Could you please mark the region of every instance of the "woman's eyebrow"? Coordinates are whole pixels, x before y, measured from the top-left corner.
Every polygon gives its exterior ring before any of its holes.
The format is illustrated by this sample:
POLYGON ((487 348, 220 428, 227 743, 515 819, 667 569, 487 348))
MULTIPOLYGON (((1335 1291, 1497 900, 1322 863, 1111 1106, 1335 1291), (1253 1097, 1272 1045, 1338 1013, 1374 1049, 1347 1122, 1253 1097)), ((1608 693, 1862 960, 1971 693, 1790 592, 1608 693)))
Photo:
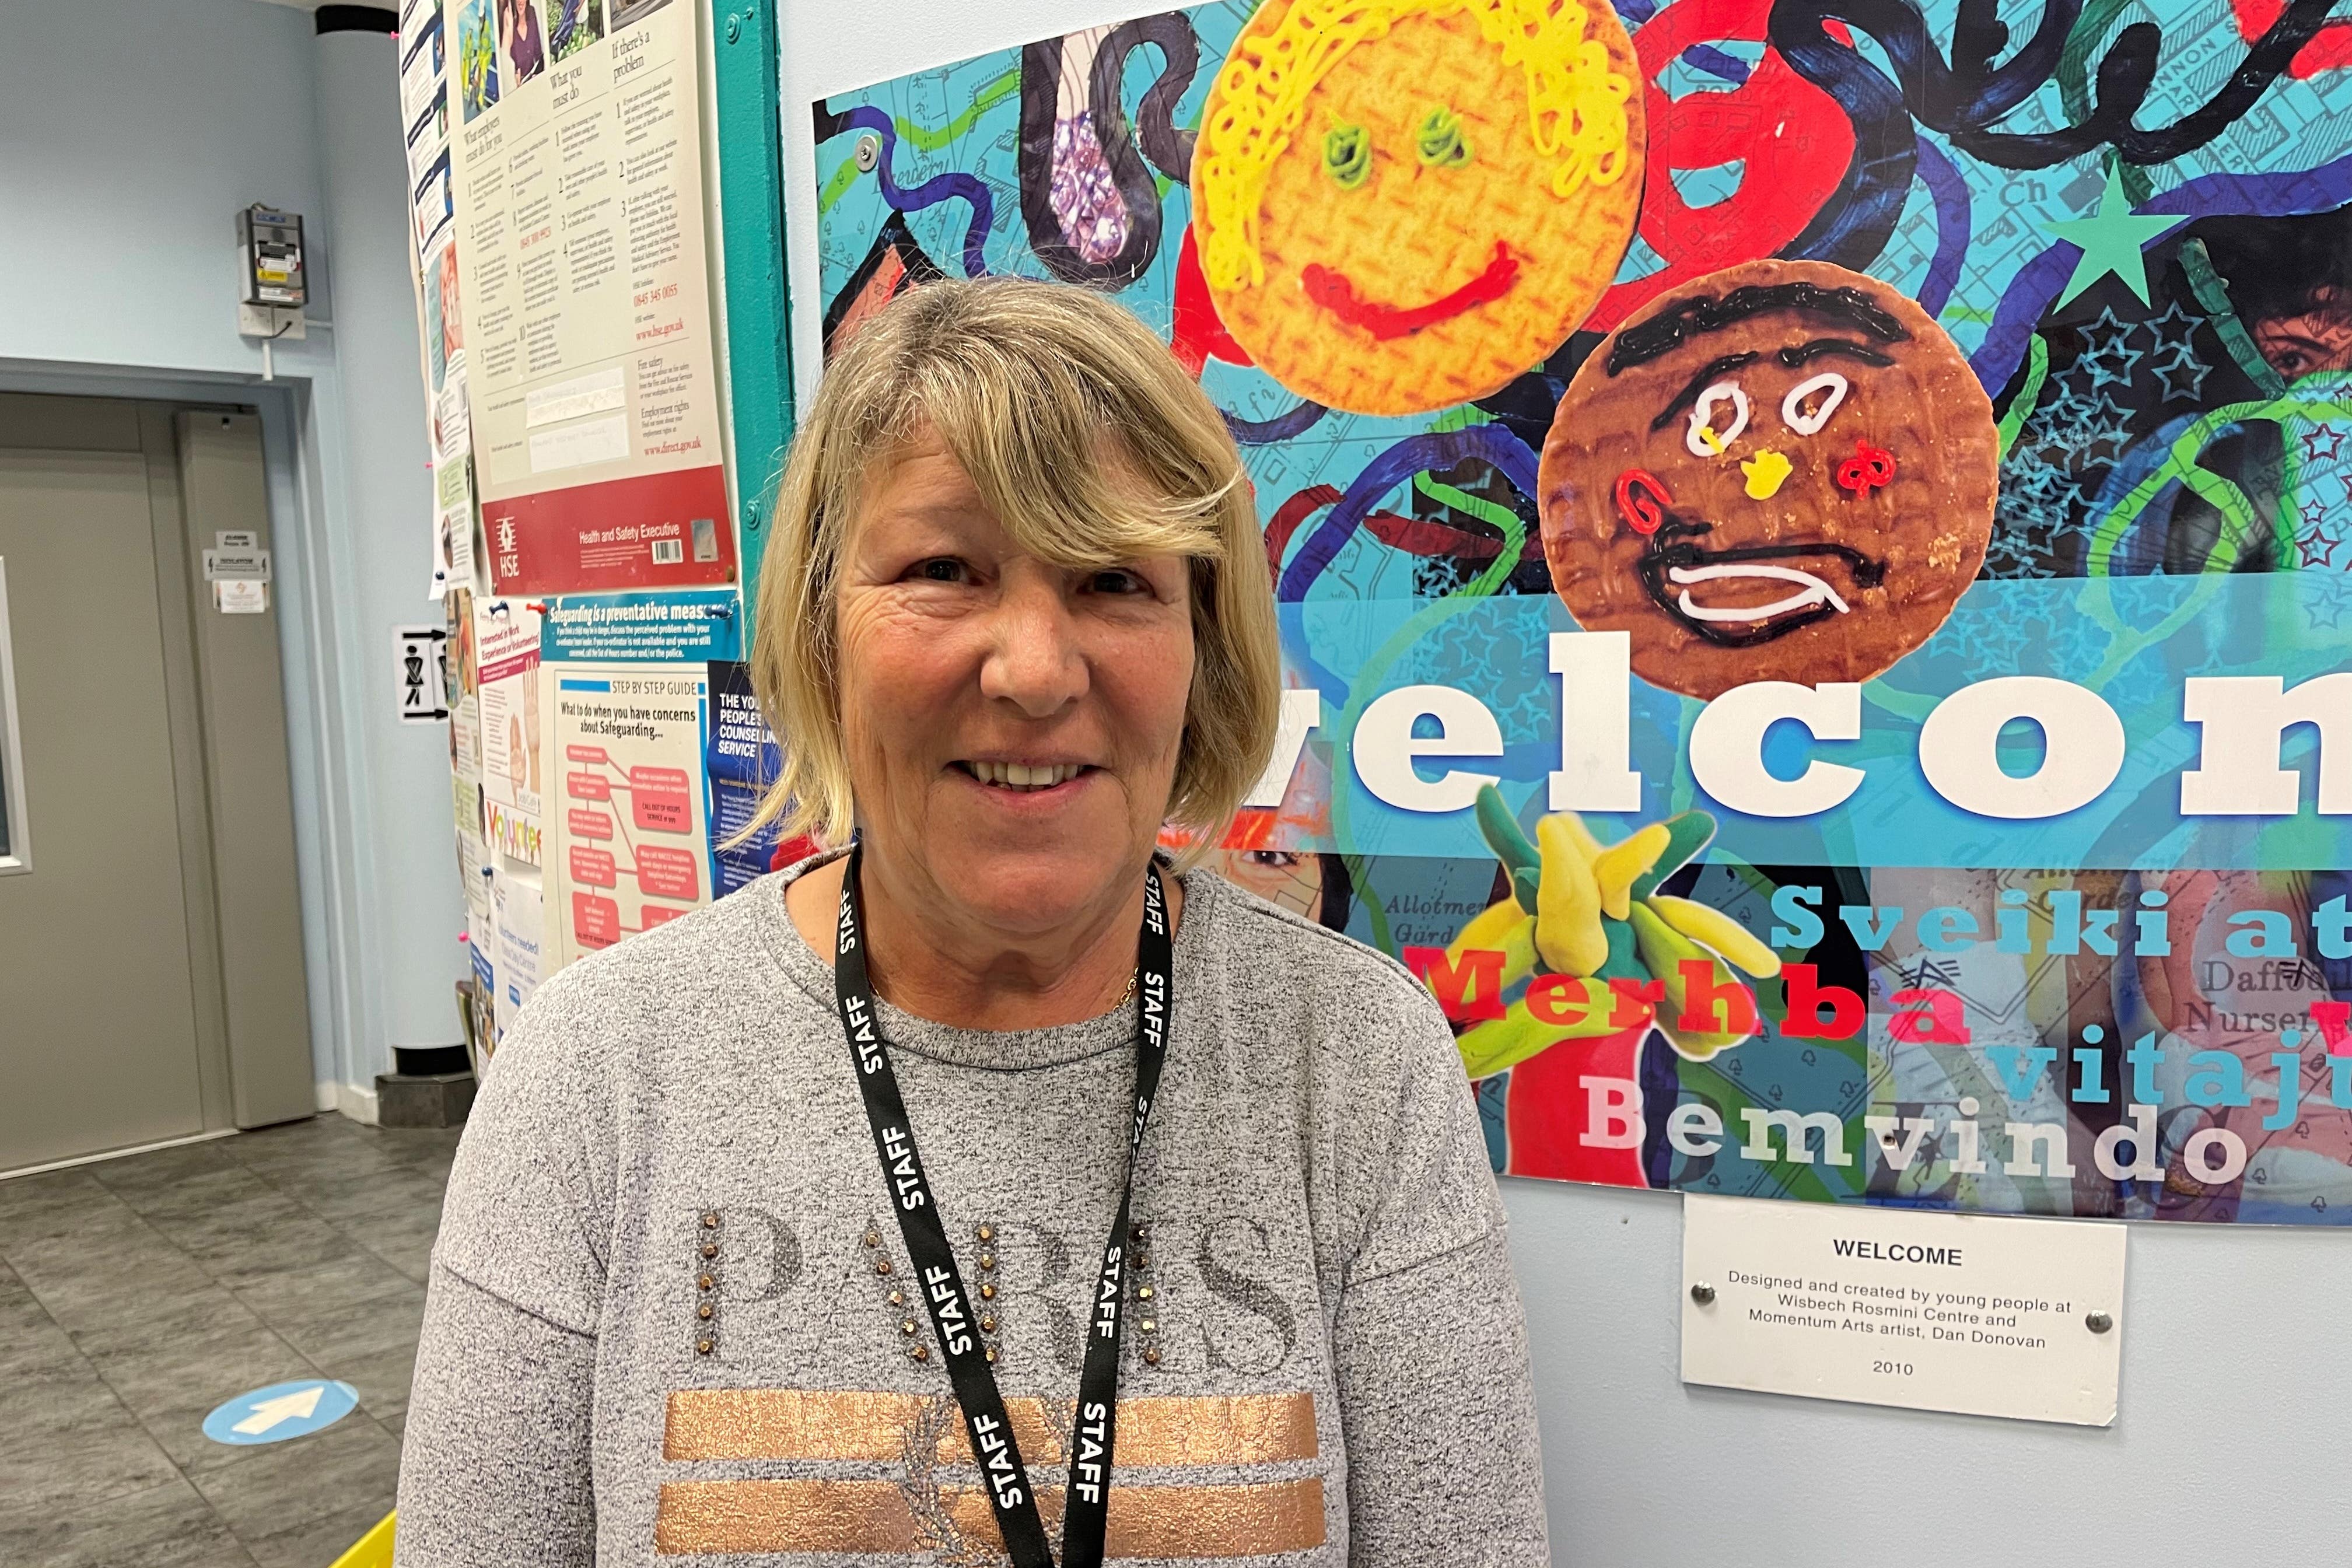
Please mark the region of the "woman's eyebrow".
POLYGON ((1685 409, 1693 405, 1706 387, 1721 375, 1757 361, 1761 354, 1752 351, 1718 357, 1698 371, 1667 405, 1653 422, 1651 428, 1654 432, 1664 429, 1685 409))
POLYGON ((1790 368, 1799 368, 1814 359, 1828 356, 1851 358, 1876 366, 1887 366, 1894 363, 1893 358, 1875 348, 1856 341, 1840 338, 1819 338, 1793 347, 1785 347, 1778 351, 1777 357, 1780 363, 1790 368))

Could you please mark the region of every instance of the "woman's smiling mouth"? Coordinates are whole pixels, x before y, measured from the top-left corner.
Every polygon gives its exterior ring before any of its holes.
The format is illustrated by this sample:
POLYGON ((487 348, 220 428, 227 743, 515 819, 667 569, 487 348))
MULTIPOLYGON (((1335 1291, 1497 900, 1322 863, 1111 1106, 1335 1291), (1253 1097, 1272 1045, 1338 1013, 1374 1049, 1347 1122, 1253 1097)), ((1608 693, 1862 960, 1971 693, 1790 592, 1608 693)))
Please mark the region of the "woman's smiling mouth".
POLYGON ((1072 763, 1030 763, 982 760, 960 760, 950 765, 985 786, 1017 793, 1034 793, 1058 787, 1096 770, 1090 765, 1072 763))

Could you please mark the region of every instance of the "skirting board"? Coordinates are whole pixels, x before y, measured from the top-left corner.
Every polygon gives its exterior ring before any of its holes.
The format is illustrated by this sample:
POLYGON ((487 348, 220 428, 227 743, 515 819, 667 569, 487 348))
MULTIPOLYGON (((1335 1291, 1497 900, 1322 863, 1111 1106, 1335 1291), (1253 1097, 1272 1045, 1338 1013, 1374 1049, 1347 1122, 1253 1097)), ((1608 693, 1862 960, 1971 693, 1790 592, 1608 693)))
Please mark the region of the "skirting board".
POLYGON ((316 1083, 317 1103, 320 1111, 337 1111, 351 1120, 371 1126, 379 1124, 377 1096, 372 1088, 362 1089, 331 1080, 320 1080, 316 1083))
POLYGON ((235 1135, 239 1129, 226 1128, 119 1149, 115 1149, 7 1171, 0 1171, 0 1181, 103 1162, 235 1135))

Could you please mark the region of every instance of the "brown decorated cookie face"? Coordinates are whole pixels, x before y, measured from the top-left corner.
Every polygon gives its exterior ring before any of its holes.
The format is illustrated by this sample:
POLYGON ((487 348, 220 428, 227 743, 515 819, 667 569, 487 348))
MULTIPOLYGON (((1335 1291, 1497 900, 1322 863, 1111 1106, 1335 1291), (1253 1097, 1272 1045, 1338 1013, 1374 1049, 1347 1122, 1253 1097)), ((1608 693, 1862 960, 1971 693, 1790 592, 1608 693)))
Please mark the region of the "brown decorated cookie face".
POLYGON ((1586 360, 1560 402, 1542 455, 1538 487, 1544 546, 1557 590, 1582 629, 1629 631, 1633 669, 1654 685, 1706 700, 1749 681, 1860 682, 1882 673, 1932 636, 1978 573, 1990 538, 1996 492, 1999 446, 1990 402, 1954 343, 1914 301, 1876 279, 1828 264, 1765 260, 1727 269, 1666 295, 1625 322, 1586 360))

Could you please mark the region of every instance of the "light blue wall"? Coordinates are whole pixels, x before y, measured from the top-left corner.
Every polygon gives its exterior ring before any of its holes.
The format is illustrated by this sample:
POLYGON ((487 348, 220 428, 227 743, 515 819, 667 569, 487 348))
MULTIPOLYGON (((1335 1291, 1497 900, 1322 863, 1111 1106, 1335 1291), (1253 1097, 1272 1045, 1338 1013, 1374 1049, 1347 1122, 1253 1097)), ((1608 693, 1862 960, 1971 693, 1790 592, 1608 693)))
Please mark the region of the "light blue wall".
MULTIPOLYGON (((2352 1361, 2339 1323, 2352 1294, 2352 1235, 2141 1226, 2130 1237, 2120 1419, 2112 1430, 2088 1430, 1684 1387, 1679 1380, 1680 1198, 1513 1180, 1504 1187, 1534 1350, 1556 1562, 1577 1568, 1759 1568, 1765 1564, 1909 1568, 2061 1563, 2075 1568, 2208 1568, 2352 1562, 2336 1502, 2352 1422, 2352 1361)), ((1126 0, 898 0, 886 28, 857 0, 785 0, 781 35, 787 215, 795 345, 819 342, 814 168, 808 105, 815 97, 984 51, 1163 8, 1126 0)), ((803 399, 814 389, 814 357, 803 349, 796 370, 803 399)))
POLYGON ((2352 1355, 2344 1351, 2342 1304, 2352 1296, 2352 1236, 2297 1229, 2147 1224, 2131 1227, 2123 1311, 2120 1416, 2105 1430, 1861 1406, 1680 1384, 1680 1196, 1513 1180, 1503 1184, 1534 1352, 1556 1561, 1565 1568, 1677 1568, 1696 1564, 2006 1568, 2012 1564, 2066 1564, 2070 1568, 2231 1568, 2341 1563, 2352 1558, 2336 1503, 2352 1414, 2352 1355))
MULTIPOLYGON (((315 220, 321 212, 321 174, 313 104, 314 23, 310 14, 251 0, 9 0, 0 10, 0 249, 11 299, 0 316, 0 353, 29 360, 259 375, 259 352, 236 335, 234 213, 254 201, 279 204, 315 220)), ((322 340, 278 346, 280 374, 315 376, 332 368, 331 348, 322 340)))
POLYGON ((339 587, 352 613, 339 618, 346 639, 353 638, 342 708, 359 716, 353 752, 365 758, 365 793, 353 798, 368 816, 370 904, 376 917, 370 959, 384 1045, 453 1045, 459 1037, 452 985, 470 969, 457 939, 466 921, 455 843, 446 727, 400 723, 383 686, 391 626, 437 622, 442 605, 428 597, 433 485, 427 463, 426 406, 410 261, 413 247, 394 39, 347 32, 315 39, 316 114, 329 232, 334 242, 335 347, 349 439, 342 456, 349 579, 339 587))
POLYGON ((261 407, 268 457, 318 1079, 362 1088, 391 1066, 390 1045, 452 1044, 457 1033, 449 984, 462 973, 462 911, 449 818, 446 742, 435 726, 403 731, 390 720, 388 627, 438 615, 427 599, 430 494, 414 310, 401 249, 406 209, 393 42, 354 35, 319 39, 310 13, 251 0, 7 0, 0 5, 0 269, 10 296, 0 314, 0 384, 26 390, 232 398, 261 407), (275 347, 276 383, 263 386, 258 346, 236 333, 236 212, 257 201, 303 213, 313 267, 313 312, 336 326, 275 347))

